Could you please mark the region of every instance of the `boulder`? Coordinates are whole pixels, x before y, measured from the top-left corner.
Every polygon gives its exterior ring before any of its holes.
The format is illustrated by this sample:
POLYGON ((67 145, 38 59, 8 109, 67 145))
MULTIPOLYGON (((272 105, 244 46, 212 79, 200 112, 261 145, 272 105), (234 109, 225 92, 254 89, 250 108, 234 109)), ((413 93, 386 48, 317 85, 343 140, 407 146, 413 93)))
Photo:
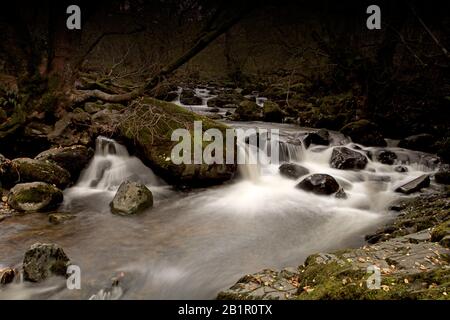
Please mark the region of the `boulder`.
MULTIPOLYGON (((121 122, 118 133, 120 138, 131 148, 137 151, 137 155, 159 176, 169 183, 179 187, 202 187, 220 184, 233 178, 237 170, 236 164, 226 164, 225 157, 227 153, 226 138, 226 132, 227 126, 210 119, 203 117, 175 104, 147 98, 140 109, 134 109, 132 114, 126 120, 121 122), (208 164, 203 162, 198 164, 190 163, 175 164, 171 158, 172 148, 180 142, 170 140, 174 129, 179 128, 188 129, 192 138, 194 134, 193 127, 194 121, 202 121, 202 133, 211 128, 217 129, 223 134, 223 163, 216 163, 208 164), (152 123, 154 115, 159 115, 163 120, 150 127, 143 126, 136 130, 135 123, 152 123), (147 112, 150 108, 152 113, 147 112)), ((206 143, 201 148, 206 149, 206 143)))
POLYGON ((384 150, 379 153, 378 152, 377 158, 379 162, 388 165, 392 165, 394 164, 396 159, 397 159, 397 155, 394 152, 386 150, 384 150))
POLYGON ((12 161, 0 154, 0 188, 4 188, 3 187, 7 188, 11 187, 17 182, 19 178, 17 170, 15 170, 12 164, 12 161))
POLYGON ((282 176, 292 179, 297 179, 301 177, 302 176, 309 174, 309 170, 299 165, 291 163, 284 163, 286 164, 282 164, 279 168, 279 171, 282 176))
POLYGON ((151 207, 153 204, 153 197, 152 193, 145 185, 135 182, 126 181, 121 184, 115 196, 110 205, 112 213, 120 215, 132 215, 138 213, 147 208, 151 207))
POLYGON ((283 120, 284 115, 281 109, 277 103, 270 101, 266 101, 264 102, 263 111, 263 120, 267 122, 272 122, 281 123, 283 120))
POLYGON ((436 141, 436 139, 433 135, 424 133, 422 134, 421 134, 410 136, 404 139, 399 142, 398 146, 402 148, 426 152, 433 152, 433 146, 436 141))
POLYGON ((408 168, 404 166, 396 166, 394 169, 395 171, 400 173, 404 173, 408 172, 408 168))
POLYGON ((42 152, 34 159, 44 161, 48 161, 57 165, 66 170, 70 173, 72 180, 75 181, 78 177, 83 168, 85 168, 94 154, 93 150, 82 145, 73 145, 75 146, 55 148, 42 152))
POLYGON ((327 146, 330 144, 330 135, 328 131, 324 129, 320 129, 320 130, 313 132, 308 133, 303 139, 303 142, 305 146, 305 148, 310 148, 308 147, 312 144, 318 145, 327 146))
POLYGON ((333 168, 344 170, 361 170, 365 168, 368 162, 367 157, 361 153, 350 149, 346 147, 338 147, 334 148, 331 156, 330 165, 333 168))
POLYGON ((340 190, 340 186, 338 182, 331 176, 326 174, 314 174, 309 176, 300 182, 296 187, 303 190, 317 194, 322 195, 330 195, 336 193, 340 190))
POLYGON ((255 102, 247 100, 243 100, 239 105, 234 114, 234 120, 243 121, 250 121, 261 120, 261 107, 258 106, 255 102))
POLYGON ((47 244, 35 243, 26 251, 23 262, 23 273, 25 281, 36 282, 40 282, 53 275, 65 276, 70 261, 62 248, 55 244, 47 244))
POLYGON ((360 120, 358 121, 349 123, 343 127, 342 127, 340 131, 351 138, 353 142, 361 144, 367 146, 376 146, 385 147, 387 144, 379 130, 377 125, 367 120, 360 120))
POLYGON ((429 175, 425 174, 424 174, 404 184, 396 189, 395 191, 400 193, 409 194, 419 191, 423 188, 427 188, 430 184, 430 180, 429 175))
POLYGON ((440 184, 449 185, 450 185, 450 167, 448 166, 444 166, 439 169, 439 170, 435 175, 435 181, 440 184))
POLYGON ((242 95, 235 93, 221 93, 216 97, 212 98, 208 100, 207 104, 209 107, 216 108, 236 108, 239 104, 244 98, 242 95))
POLYGON ((18 184, 11 189, 7 199, 8 205, 14 209, 21 211, 48 211, 57 207, 63 200, 63 193, 57 188, 52 185, 42 182, 34 182, 28 183, 18 184))
POLYGON ((196 96, 194 91, 192 90, 190 90, 186 89, 188 90, 183 90, 180 97, 180 102, 184 105, 202 105, 203 101, 201 97, 196 96))
POLYGON ((15 270, 11 268, 3 268, 5 269, 0 269, 0 285, 5 285, 13 282, 16 274, 15 270))
POLYGON ((68 171, 53 163, 48 161, 44 161, 27 158, 19 158, 13 160, 12 163, 14 167, 17 171, 19 176, 19 182, 34 182, 38 181, 56 185, 59 188, 64 188, 70 184, 71 180, 70 174, 68 171))

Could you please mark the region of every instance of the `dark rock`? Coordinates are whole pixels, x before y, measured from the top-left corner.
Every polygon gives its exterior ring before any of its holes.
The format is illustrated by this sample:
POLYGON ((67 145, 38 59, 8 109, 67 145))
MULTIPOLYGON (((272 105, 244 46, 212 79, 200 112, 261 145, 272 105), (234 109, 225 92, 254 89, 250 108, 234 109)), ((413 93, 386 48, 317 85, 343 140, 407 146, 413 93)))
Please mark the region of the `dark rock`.
POLYGON ((56 208, 63 200, 63 194, 59 189, 49 184, 42 182, 34 182, 30 183, 18 184, 11 189, 8 198, 8 204, 14 209, 21 211, 47 211, 56 208))
POLYGON ((263 120, 267 122, 272 122, 281 123, 283 120, 284 115, 281 109, 277 103, 270 101, 266 101, 264 102, 263 111, 263 120))
POLYGON ((343 188, 341 188, 337 191, 339 192, 336 192, 335 197, 339 199, 347 199, 348 197, 347 193, 345 192, 343 188))
POLYGON ((201 97, 196 96, 194 91, 192 90, 183 90, 180 97, 180 102, 184 105, 202 105, 203 101, 201 97))
POLYGON ((404 173, 408 172, 408 168, 404 166, 396 166, 394 169, 395 171, 400 173, 404 173))
POLYGON ((286 164, 282 164, 279 168, 280 174, 285 177, 292 179, 297 179, 301 177, 302 176, 309 174, 309 170, 299 165, 291 163, 284 163, 286 164))
MULTIPOLYGON (((55 145, 64 146, 70 146, 79 144, 84 145, 91 145, 93 141, 94 130, 95 128, 92 123, 93 118, 88 112, 74 112, 65 114, 62 118, 55 123, 54 128, 47 136, 48 140, 55 145)), ((98 113, 105 112, 109 112, 109 109, 105 109, 98 112, 98 113)), ((109 121, 108 125, 112 125, 112 121, 109 121)))
POLYGON ((75 181, 78 177, 83 168, 88 164, 94 153, 92 149, 81 145, 74 145, 76 146, 67 147, 55 148, 45 151, 41 153, 35 157, 36 160, 47 161, 54 163, 62 168, 67 170, 70 174, 73 181, 75 181))
POLYGON ((48 215, 49 222, 52 224, 57 225, 73 219, 75 218, 75 215, 66 213, 53 213, 48 215))
POLYGON ((24 257, 23 268, 24 280, 34 282, 39 282, 44 280, 53 275, 66 276, 67 268, 70 262, 69 259, 62 248, 55 244, 46 244, 36 243, 27 250, 24 257))
POLYGON ((255 102, 247 100, 245 100, 240 103, 234 114, 234 119, 240 121, 248 121, 261 120, 261 109, 255 102))
POLYGON ((13 159, 12 163, 14 167, 17 171, 19 175, 19 182, 34 182, 38 181, 56 185, 59 188, 64 188, 70 184, 70 173, 66 170, 55 164, 50 162, 26 158, 13 159))
POLYGON ((112 213, 120 215, 132 215, 140 212, 147 208, 151 207, 153 204, 153 196, 151 192, 145 185, 135 182, 131 182, 127 181, 122 183, 119 188, 114 198, 111 203, 111 209, 112 213))
POLYGON ((433 146, 436 140, 434 136, 433 135, 424 133, 425 134, 421 134, 410 136, 400 141, 398 146, 402 148, 426 152, 433 152, 433 146))
POLYGON ((306 148, 308 148, 312 144, 318 145, 327 146, 330 144, 330 135, 328 131, 324 129, 320 129, 319 131, 309 133, 304 137, 303 142, 306 148))
POLYGON ((350 149, 346 147, 337 147, 333 149, 333 150, 330 162, 331 167, 334 168, 344 170, 361 170, 365 168, 368 162, 367 157, 359 152, 350 149))
POLYGON ((440 168, 438 172, 435 175, 435 181, 440 184, 449 185, 450 185, 450 168, 448 167, 442 167, 444 168, 440 168))
POLYGON ((398 192, 406 194, 410 194, 419 191, 423 188, 427 188, 430 184, 430 180, 429 175, 425 174, 417 178, 416 178, 397 188, 395 191, 398 192))
POLYGON ((351 138, 353 142, 361 144, 367 146, 378 146, 385 147, 387 144, 379 130, 377 125, 367 120, 361 120, 349 123, 343 127, 340 131, 351 138))
POLYGON ((4 188, 2 187, 8 188, 12 187, 18 180, 19 178, 17 170, 15 170, 14 165, 13 167, 12 161, 6 158, 2 155, 0 153, 0 188, 4 188))
POLYGON ((242 95, 235 93, 221 93, 216 97, 212 98, 208 100, 207 104, 209 107, 224 108, 236 108, 244 98, 242 95))
POLYGON ((301 181, 296 187, 309 192, 321 195, 328 195, 333 194, 339 191, 340 187, 338 183, 332 176, 325 174, 314 174, 301 181))
POLYGON ((392 165, 394 164, 396 159, 397 159, 397 155, 394 152, 390 151, 384 150, 379 153, 378 152, 377 158, 379 162, 388 165, 392 165))
POLYGON ((3 268, 5 269, 0 269, 0 285, 5 285, 13 282, 16 274, 15 270, 11 268, 3 268))

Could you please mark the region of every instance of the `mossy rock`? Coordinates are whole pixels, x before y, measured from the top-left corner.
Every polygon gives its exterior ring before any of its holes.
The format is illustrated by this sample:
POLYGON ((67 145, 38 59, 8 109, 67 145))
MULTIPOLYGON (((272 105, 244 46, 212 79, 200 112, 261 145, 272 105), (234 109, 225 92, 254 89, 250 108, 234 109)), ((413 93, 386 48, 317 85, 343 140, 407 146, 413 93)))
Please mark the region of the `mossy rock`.
POLYGON ((30 183, 18 184, 10 190, 8 197, 8 204, 14 209, 21 211, 48 211, 57 207, 63 201, 63 193, 57 188, 44 182, 34 182, 30 183))
POLYGON ((244 100, 239 104, 238 108, 236 108, 234 115, 234 120, 241 121, 257 121, 262 119, 261 111, 261 107, 258 106, 255 102, 248 100, 244 100))
MULTIPOLYGON (((153 169, 155 173, 171 184, 181 187, 201 187, 223 183, 233 177, 237 168, 235 164, 216 163, 210 164, 203 163, 199 164, 175 164, 171 158, 172 148, 180 142, 170 140, 174 129, 186 129, 191 133, 192 151, 194 143, 194 121, 202 121, 202 133, 209 129, 218 129, 224 137, 223 146, 223 152, 224 158, 227 151, 225 138, 228 127, 205 117, 201 116, 175 104, 150 98, 146 98, 139 107, 135 107, 125 115, 119 127, 119 134, 131 148, 135 147, 141 159, 153 169)), ((205 148, 210 142, 202 142, 202 152, 205 148)))
POLYGON ((281 109, 278 104, 272 101, 267 101, 264 103, 263 110, 263 117, 264 121, 269 122, 276 122, 281 123, 283 120, 283 113, 281 109))
POLYGON ((431 241, 438 242, 442 240, 445 237, 449 235, 450 235, 450 220, 447 220, 434 228, 431 234, 431 241))
POLYGON ((340 131, 351 138, 353 142, 361 144, 367 146, 378 146, 385 147, 387 144, 379 130, 377 125, 367 120, 364 119, 352 122, 344 126, 340 131))
POLYGON ((44 182, 55 185, 59 188, 64 188, 68 186, 71 182, 71 178, 70 173, 66 170, 55 164, 51 162, 38 160, 27 158, 19 158, 13 160, 12 163, 13 168, 18 172, 19 178, 19 182, 44 182))

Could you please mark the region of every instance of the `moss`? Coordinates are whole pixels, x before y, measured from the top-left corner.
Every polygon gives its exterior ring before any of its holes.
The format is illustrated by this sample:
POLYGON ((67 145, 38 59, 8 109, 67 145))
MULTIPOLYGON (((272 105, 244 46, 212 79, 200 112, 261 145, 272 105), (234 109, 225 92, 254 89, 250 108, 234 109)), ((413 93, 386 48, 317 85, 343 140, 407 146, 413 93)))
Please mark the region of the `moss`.
POLYGON ((245 121, 249 121, 260 120, 261 118, 261 109, 255 102, 247 100, 245 100, 240 103, 238 107, 235 111, 234 118, 236 120, 245 121))
POLYGON ((447 220, 434 228, 431 234, 431 241, 436 242, 438 242, 442 240, 445 236, 450 235, 450 220, 447 220))
POLYGON ((43 197, 44 197, 51 192, 52 192, 52 189, 48 187, 44 187, 40 188, 36 188, 25 190, 21 192, 15 196, 15 201, 19 202, 20 203, 38 203, 42 201, 43 197))
POLYGON ((278 104, 274 102, 270 101, 266 101, 264 104, 263 111, 263 115, 264 121, 273 122, 282 122, 283 118, 283 113, 278 104))

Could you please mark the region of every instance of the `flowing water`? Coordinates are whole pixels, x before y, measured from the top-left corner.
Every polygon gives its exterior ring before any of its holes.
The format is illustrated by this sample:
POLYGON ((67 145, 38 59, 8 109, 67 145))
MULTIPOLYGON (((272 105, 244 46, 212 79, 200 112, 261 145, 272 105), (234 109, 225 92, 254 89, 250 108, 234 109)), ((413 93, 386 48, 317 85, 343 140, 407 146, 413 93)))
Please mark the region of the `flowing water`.
MULTIPOLYGON (((125 148, 112 140, 99 137, 95 155, 75 186, 64 191, 65 199, 59 211, 75 213, 76 218, 60 225, 50 225, 44 214, 33 214, 7 219, 0 224, 0 266, 19 266, 27 247, 36 242, 49 242, 61 245, 73 262, 82 269, 82 290, 65 290, 65 281, 57 276, 40 284, 18 282, 0 290, 0 299, 11 298, 87 299, 111 283, 111 277, 123 272, 125 276, 121 283, 124 299, 213 299, 219 290, 232 286, 243 274, 256 272, 264 268, 278 268, 300 265, 308 255, 316 252, 364 245, 364 235, 394 216, 387 209, 392 202, 399 199, 399 195, 393 191, 398 185, 433 169, 427 162, 427 156, 393 147, 408 169, 408 173, 395 172, 394 167, 371 160, 364 171, 344 171, 330 168, 329 163, 332 147, 313 147, 305 151, 301 145, 289 143, 306 131, 292 126, 255 123, 228 123, 232 126, 278 128, 281 136, 280 156, 282 160, 299 163, 314 173, 326 173, 335 177, 348 194, 348 199, 314 195, 295 188, 298 181, 283 178, 278 172, 278 165, 240 165, 241 178, 221 186, 187 192, 173 191, 136 157, 130 156, 125 148), (109 205, 120 183, 125 180, 141 181, 146 184, 154 194, 154 207, 137 216, 123 217, 111 214, 109 205)), ((333 144, 355 146, 338 134, 333 134, 333 144)), ((255 157, 257 148, 241 147, 241 151, 255 157)))

